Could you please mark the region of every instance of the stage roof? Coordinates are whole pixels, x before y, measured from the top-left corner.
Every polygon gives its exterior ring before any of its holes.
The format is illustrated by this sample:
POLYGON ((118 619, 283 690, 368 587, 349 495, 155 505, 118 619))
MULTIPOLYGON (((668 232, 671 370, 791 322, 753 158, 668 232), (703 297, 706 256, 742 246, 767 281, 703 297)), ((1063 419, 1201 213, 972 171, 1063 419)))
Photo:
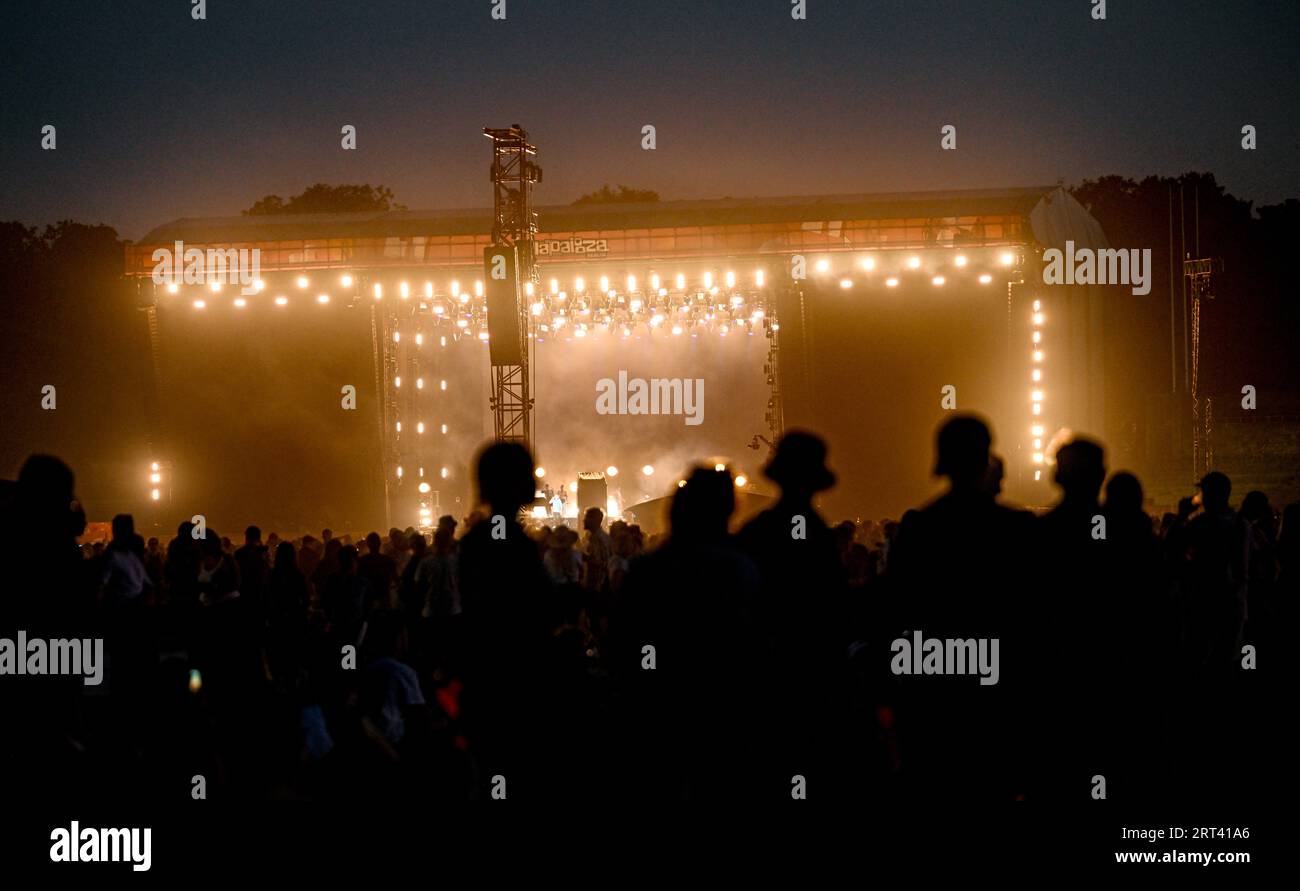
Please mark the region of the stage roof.
MULTIPOLYGON (((1041 198, 1058 186, 1037 186, 1013 188, 895 193, 712 199, 642 203, 538 206, 537 211, 542 232, 561 232, 843 220, 912 219, 981 216, 1027 216, 1041 198)), ((451 210, 418 210, 354 213, 183 218, 160 225, 145 235, 138 245, 169 244, 178 240, 196 244, 276 242, 299 239, 366 238, 485 234, 491 230, 492 210, 485 208, 451 210)))

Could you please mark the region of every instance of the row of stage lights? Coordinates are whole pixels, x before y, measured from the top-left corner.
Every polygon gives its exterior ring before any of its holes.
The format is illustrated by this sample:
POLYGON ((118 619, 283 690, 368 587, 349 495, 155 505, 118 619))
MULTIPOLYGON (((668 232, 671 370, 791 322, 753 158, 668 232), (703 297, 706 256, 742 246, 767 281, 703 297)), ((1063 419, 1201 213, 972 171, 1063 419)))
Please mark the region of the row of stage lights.
POLYGON ((1034 299, 1032 303, 1031 322, 1031 389, 1030 394, 1031 416, 1031 460, 1034 465, 1034 481, 1042 481, 1042 466, 1046 461, 1044 446, 1045 426, 1042 419, 1042 408, 1044 400, 1042 364, 1044 360, 1044 353, 1042 341, 1042 328, 1045 322, 1041 299, 1034 299))

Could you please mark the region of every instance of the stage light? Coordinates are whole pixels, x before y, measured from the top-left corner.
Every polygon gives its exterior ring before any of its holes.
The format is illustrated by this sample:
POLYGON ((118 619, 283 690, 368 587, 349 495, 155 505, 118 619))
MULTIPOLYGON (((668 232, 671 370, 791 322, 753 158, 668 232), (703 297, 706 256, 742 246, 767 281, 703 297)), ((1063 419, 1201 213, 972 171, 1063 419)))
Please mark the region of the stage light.
POLYGON ((660 276, 657 274, 652 274, 650 278, 651 290, 657 292, 659 291, 661 284, 660 276))
POLYGON ((1032 335, 1032 342, 1036 344, 1041 341, 1041 332, 1035 330, 1032 335))
POLYGON ((729 332, 729 327, 725 323, 720 326, 719 331, 719 336, 726 336, 729 332))
POLYGON ((609 281, 608 276, 602 275, 599 280, 600 284, 600 290, 603 292, 609 292, 609 281))
POLYGON ((260 293, 262 291, 266 288, 265 281, 259 278, 254 281, 254 287, 256 291, 260 293))
POLYGON ((194 308, 199 310, 204 309, 206 305, 205 301, 201 299, 196 299, 193 303, 194 308))
POLYGON ((444 391, 447 389, 447 381, 443 378, 440 382, 440 389, 444 391))
POLYGON ((635 275, 627 275, 627 292, 634 292, 637 288, 637 280, 635 275))
POLYGON ((399 284, 399 294, 402 299, 407 299, 410 293, 409 284, 404 281, 399 284))
POLYGON ((586 336, 586 331, 585 327, 580 325, 576 327, 574 332, 576 337, 582 338, 586 336))
POLYGON ((612 465, 606 468, 606 472, 607 476, 612 477, 616 477, 618 474, 618 468, 612 465))
POLYGON ((1014 255, 1010 253, 1003 253, 1000 258, 1001 264, 1005 266, 1010 266, 1014 263, 1015 259, 1014 255))
POLYGON ((1036 469, 1034 476, 1035 481, 1037 481, 1041 480, 1041 471, 1037 470, 1036 469))
POLYGON ((737 488, 741 488, 745 486, 748 481, 746 477, 742 474, 735 477, 735 484, 737 488))
POLYGON ((645 476, 649 476, 654 473, 654 469, 652 465, 643 465, 642 472, 645 476))
POLYGON ((1031 375, 1031 379, 1035 382, 1041 381, 1042 374, 1040 369, 1034 369, 1031 375))
POLYGON ((395 382, 395 386, 399 388, 400 388, 401 384, 401 378, 400 376, 396 376, 394 380, 395 382))
POLYGON ((382 299, 383 293, 382 284, 378 283, 374 283, 373 292, 375 300, 379 300, 382 299))
POLYGON ((686 485, 686 481, 683 479, 679 479, 678 483, 677 484, 678 488, 682 488, 686 485))
POLYGON ((237 297, 233 302, 234 306, 238 308, 244 308, 247 304, 246 298, 241 297, 237 297))
POLYGON ((918 269, 921 264, 921 259, 917 256, 912 256, 907 261, 907 266, 912 269, 918 269))
POLYGON ((402 428, 402 425, 400 421, 397 421, 395 425, 396 431, 396 432, 400 433, 402 428))
POLYGON ((432 282, 426 282, 424 288, 425 297, 431 299, 434 295, 434 287, 432 282))
POLYGON ((1041 405, 1036 403, 1032 405, 1031 413, 1035 415, 1041 414, 1041 405))
POLYGON ((1032 459, 1034 464, 1041 464, 1044 462, 1044 458, 1043 453, 1039 452, 1034 452, 1032 459))
POLYGON ((887 287, 896 287, 898 284, 898 278, 891 277, 886 279, 885 283, 887 287))
POLYGON ((348 288, 352 286, 354 280, 352 276, 348 274, 344 274, 340 280, 341 284, 344 288, 348 288))
POLYGON ((421 378, 417 378, 417 384, 416 382, 417 389, 422 389, 423 387, 423 379, 421 378))
POLYGON ((992 280, 992 276, 988 274, 983 274, 979 276, 978 281, 982 284, 989 284, 992 280))
POLYGON ((943 286, 945 283, 945 278, 942 276, 935 276, 932 280, 932 284, 936 286, 943 286))
POLYGON ((965 255, 957 255, 954 259, 954 264, 958 267, 965 267, 967 264, 967 259, 965 255))
POLYGON ((174 294, 178 293, 179 287, 177 283, 174 282, 167 284, 166 288, 169 293, 174 294))
POLYGON ((306 289, 309 285, 309 281, 307 277, 303 276, 299 276, 296 281, 296 283, 299 289, 306 289))
POLYGON ((418 421, 417 424, 417 434, 424 434, 424 425, 422 421, 418 421))
POLYGON ((1037 313, 1041 308, 1041 300, 1034 300, 1032 306, 1032 310, 1037 313))
POLYGON ((544 309, 544 305, 540 302, 534 302, 531 307, 532 314, 535 316, 541 316, 544 309))
POLYGON ((222 288, 221 282, 217 281, 212 281, 209 286, 210 290, 214 293, 219 293, 222 288))
POLYGON ((652 316, 650 320, 650 324, 652 327, 656 327, 661 324, 664 320, 664 315, 657 313, 652 316))
POLYGON ((417 347, 422 345, 422 334, 417 332, 416 337, 416 343, 417 347))
POLYGON ((755 272, 755 285, 760 288, 764 286, 765 278, 764 270, 760 269, 755 272))
POLYGON ((445 423, 441 425, 441 433, 446 436, 448 428, 446 424, 445 423))
POLYGON ((572 482, 568 484, 567 488, 570 493, 577 493, 577 482, 572 482))
POLYGON ((585 280, 580 276, 575 279, 575 292, 581 294, 585 289, 585 280))
POLYGON ((446 347, 446 336, 441 334, 440 339, 440 347, 446 347))
POLYGON ((1040 438, 1036 438, 1032 441, 1032 445, 1034 449, 1041 449, 1042 445, 1042 441, 1040 438))
POLYGON ((330 299, 329 294, 321 294, 317 296, 318 303, 323 304, 329 303, 330 299))
POLYGON ((725 275, 725 283, 728 288, 733 288, 735 285, 735 275, 734 271, 728 271, 725 275))
POLYGON ((674 325, 672 328, 672 334, 676 336, 677 335, 681 335, 683 332, 683 327, 680 325, 674 325))
POLYGON ((1044 320, 1044 313, 1035 313, 1032 318, 1033 324, 1038 325, 1043 324, 1044 320))
POLYGON ((715 471, 720 472, 724 472, 727 466, 723 463, 715 463, 715 471))
POLYGON ((676 289, 681 290, 685 288, 685 276, 681 273, 677 273, 675 280, 676 289))
MULTIPOLYGON (((525 290, 526 296, 531 297, 534 295, 535 290, 533 282, 530 281, 525 283, 525 290)), ((478 289, 480 283, 476 281, 476 294, 481 297, 481 294, 478 289)))
POLYGON ((1043 435, 1044 431, 1044 427, 1041 425, 1033 425, 1031 428, 1031 435, 1038 437, 1043 435))
POLYGON ((815 267, 818 272, 827 272, 830 267, 829 259, 822 259, 818 260, 815 267))
POLYGON ((462 318, 457 321, 457 326, 460 328, 464 328, 468 327, 468 320, 462 318))
POLYGON ((157 484, 161 482, 161 474, 156 472, 151 474, 151 478, 150 479, 151 483, 157 484))
POLYGON ((458 281, 454 280, 450 284, 450 292, 453 297, 458 297, 460 293, 460 285, 458 281))
POLYGON ((852 288, 853 284, 852 279, 845 278, 840 281, 840 287, 846 290, 852 288))
POLYGON ((635 312, 639 311, 642 306, 642 301, 638 298, 633 298, 629 303, 629 307, 630 311, 635 312))
POLYGON ((288 301, 287 297, 283 295, 280 295, 275 298, 275 303, 279 306, 283 306, 287 305, 288 301))
POLYGON ((393 341, 396 343, 400 343, 400 331, 394 331, 393 336, 393 341))
POLYGON ((440 471, 441 478, 446 479, 449 475, 449 470, 447 467, 443 467, 440 471))
POLYGON ((431 486, 426 482, 421 481, 417 488, 420 493, 425 494, 429 493, 431 490, 431 486))
POLYGON ((558 294, 559 286, 558 279, 552 278, 550 281, 550 291, 552 295, 558 294))
POLYGON ((396 468, 396 475, 399 479, 403 477, 403 469, 399 464, 396 468))
POLYGON ((155 488, 151 490, 151 499, 155 501, 159 501, 161 496, 160 495, 160 489, 155 488))
POLYGON ((156 471, 160 470, 159 469, 159 463, 157 462, 152 462, 151 465, 151 470, 156 471))
POLYGON ((862 260, 862 266, 865 270, 870 271, 875 268, 875 263, 874 258, 868 257, 862 260))
POLYGON ((543 467, 539 466, 534 470, 535 476, 539 479, 544 478, 546 472, 543 467))
POLYGON ((1036 390, 1031 392, 1031 398, 1033 402, 1041 402, 1043 398, 1043 392, 1040 390, 1036 390))

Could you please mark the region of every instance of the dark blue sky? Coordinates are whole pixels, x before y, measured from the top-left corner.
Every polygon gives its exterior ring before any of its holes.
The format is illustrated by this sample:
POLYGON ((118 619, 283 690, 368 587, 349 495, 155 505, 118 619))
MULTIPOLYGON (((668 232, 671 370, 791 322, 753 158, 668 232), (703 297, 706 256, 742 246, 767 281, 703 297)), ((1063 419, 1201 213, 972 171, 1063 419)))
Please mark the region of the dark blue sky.
POLYGON ((542 149, 542 203, 563 203, 606 182, 657 189, 665 199, 1039 184, 1116 173, 1134 176, 1209 169, 1235 194, 1264 205, 1300 195, 1300 3, 1110 0, 1106 22, 1092 21, 1090 0, 808 0, 808 20, 792 21, 789 0, 508 0, 506 22, 490 19, 491 0, 208 0, 207 21, 192 21, 189 0, 30 1, 6 5, 0 45, 4 77, 0 107, 1 218, 41 224, 63 218, 108 223, 132 239, 175 217, 233 214, 268 192, 287 196, 316 181, 383 183, 411 208, 483 206, 489 203, 488 145, 479 128, 522 123, 542 149), (939 151, 939 127, 958 127, 958 151, 939 151), (358 126, 358 151, 340 150, 340 126, 358 126), (1258 126, 1259 150, 1241 151, 1240 127, 1258 126), (40 128, 58 126, 58 150, 40 151, 40 128), (658 151, 640 150, 640 127, 658 127, 658 151))

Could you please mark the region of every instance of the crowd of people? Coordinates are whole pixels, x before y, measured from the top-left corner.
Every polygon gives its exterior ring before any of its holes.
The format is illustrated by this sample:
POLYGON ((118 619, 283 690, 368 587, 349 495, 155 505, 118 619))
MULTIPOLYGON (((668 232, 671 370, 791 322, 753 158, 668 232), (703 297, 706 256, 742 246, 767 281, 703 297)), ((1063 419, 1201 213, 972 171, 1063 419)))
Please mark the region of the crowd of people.
POLYGON ((106 546, 76 544, 85 525, 70 469, 53 456, 32 456, 3 493, 3 541, 8 542, 0 637, 104 638, 108 655, 104 684, 86 688, 78 678, 0 678, 11 697, 1 749, 7 773, 47 795, 172 799, 192 795, 199 776, 207 798, 373 801, 514 798, 576 801, 866 799, 991 801, 1121 799, 1268 795, 1268 753, 1282 750, 1289 732, 1277 704, 1300 571, 1300 504, 1278 516, 1263 493, 1251 492, 1233 510, 1228 477, 1210 472, 1174 514, 1147 516, 1140 482, 1127 472, 1107 476, 1102 447, 1084 438, 1065 444, 1055 456, 1059 503, 1040 515, 1005 505, 988 427, 976 417, 956 416, 938 430, 935 469, 948 491, 896 521, 826 524, 813 501, 836 484, 819 437, 795 430, 779 440, 764 471, 781 496, 735 532, 735 485, 727 470, 696 468, 671 499, 669 534, 647 540, 638 526, 586 510, 581 530, 529 521, 535 494, 532 456, 517 444, 488 445, 477 462, 481 509, 464 518, 442 517, 430 537, 414 530, 282 540, 251 525, 240 543, 187 521, 167 543, 139 536, 129 515, 115 517, 106 546), (985 685, 968 674, 900 674, 892 667, 895 641, 915 633, 941 640, 997 640, 998 683, 985 685))

